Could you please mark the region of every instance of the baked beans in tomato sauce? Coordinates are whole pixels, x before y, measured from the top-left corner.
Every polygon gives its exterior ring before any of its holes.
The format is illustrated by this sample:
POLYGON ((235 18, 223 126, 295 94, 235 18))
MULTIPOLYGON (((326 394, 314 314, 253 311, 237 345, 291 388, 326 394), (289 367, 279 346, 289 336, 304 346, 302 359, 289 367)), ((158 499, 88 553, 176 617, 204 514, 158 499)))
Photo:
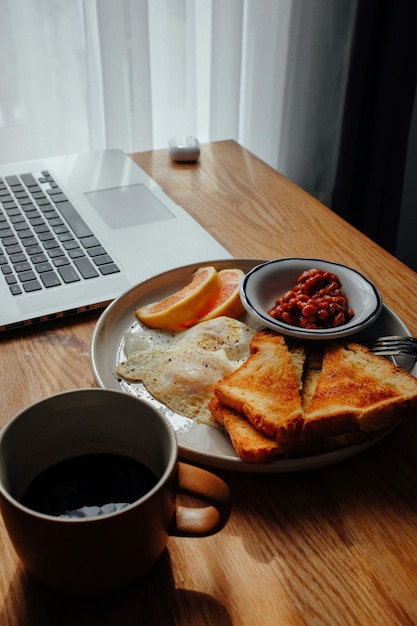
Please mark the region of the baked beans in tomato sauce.
POLYGON ((342 290, 342 285, 338 276, 333 273, 318 269, 311 269, 303 272, 298 278, 296 285, 282 297, 277 299, 275 305, 267 312, 274 318, 291 325, 308 329, 323 329, 337 327, 348 322, 354 315, 354 311, 349 307, 347 298, 342 290))

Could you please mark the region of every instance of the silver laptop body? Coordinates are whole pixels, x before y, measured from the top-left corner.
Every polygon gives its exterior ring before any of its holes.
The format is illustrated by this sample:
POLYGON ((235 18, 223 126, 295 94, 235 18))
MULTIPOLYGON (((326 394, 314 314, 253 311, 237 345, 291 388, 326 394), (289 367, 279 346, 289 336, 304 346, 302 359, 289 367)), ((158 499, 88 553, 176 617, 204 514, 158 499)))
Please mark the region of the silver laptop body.
MULTIPOLYGON (((172 201, 153 180, 126 155, 117 149, 85 154, 50 158, 0 166, 0 331, 40 321, 104 306, 131 287, 147 278, 178 266, 215 259, 230 258, 230 254, 183 209, 172 201)), ((172 175, 182 176, 180 169, 172 175)))

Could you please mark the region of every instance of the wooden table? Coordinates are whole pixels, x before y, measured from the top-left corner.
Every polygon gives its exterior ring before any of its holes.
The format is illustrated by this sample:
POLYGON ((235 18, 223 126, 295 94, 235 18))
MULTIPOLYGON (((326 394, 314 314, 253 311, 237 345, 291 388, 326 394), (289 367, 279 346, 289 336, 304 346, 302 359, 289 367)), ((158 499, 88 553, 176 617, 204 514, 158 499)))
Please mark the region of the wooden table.
MULTIPOLYGON (((202 539, 170 539, 167 550, 143 585, 97 600, 71 600, 60 598, 29 580, 21 568, 0 522, 0 626, 99 625, 145 625, 288 626, 323 624, 409 625, 417 623, 417 424, 410 421, 364 454, 334 466, 297 474, 259 475, 216 471, 229 483, 234 501, 230 522, 218 535, 202 539)), ((199 164, 172 165, 165 150, 134 155, 134 160, 236 257, 244 258, 270 258, 286 256, 315 256, 346 263, 367 274, 379 287, 385 300, 417 335, 417 275, 303 191, 232 141, 203 145, 199 164)), ((1 335, 0 342, 1 425, 6 423, 18 410, 47 395, 72 388, 95 386, 89 360, 90 338, 99 313, 93 313, 1 335)))

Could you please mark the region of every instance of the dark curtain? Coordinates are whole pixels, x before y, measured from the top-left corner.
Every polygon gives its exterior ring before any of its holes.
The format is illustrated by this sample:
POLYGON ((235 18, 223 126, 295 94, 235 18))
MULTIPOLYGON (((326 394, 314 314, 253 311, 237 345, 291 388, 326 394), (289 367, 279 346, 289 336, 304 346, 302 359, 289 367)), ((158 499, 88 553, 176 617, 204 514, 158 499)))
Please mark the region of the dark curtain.
POLYGON ((354 29, 336 178, 332 196, 331 208, 387 250, 394 253, 399 219, 409 131, 417 83, 417 0, 359 0, 354 29))

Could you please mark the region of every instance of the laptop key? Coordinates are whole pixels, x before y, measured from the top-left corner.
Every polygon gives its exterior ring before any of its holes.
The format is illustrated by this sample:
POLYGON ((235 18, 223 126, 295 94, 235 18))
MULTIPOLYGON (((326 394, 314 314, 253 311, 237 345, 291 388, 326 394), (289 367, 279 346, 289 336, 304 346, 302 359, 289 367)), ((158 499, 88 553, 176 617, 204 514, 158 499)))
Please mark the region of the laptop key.
POLYGON ((51 226, 61 225, 64 224, 64 223, 58 213, 55 209, 48 209, 44 211, 42 211, 44 218, 48 220, 51 226))
POLYGON ((66 196, 64 194, 60 193, 61 194, 53 195, 51 196, 53 201, 56 203, 60 203, 65 202, 68 200, 66 196))
POLYGON ((33 203, 30 197, 28 196, 26 196, 19 199, 18 197, 18 199, 19 204, 22 208, 23 209, 25 207, 29 207, 33 205, 33 203))
POLYGON ((65 253, 60 247, 55 247, 57 248, 50 249, 48 252, 49 257, 53 259, 57 258, 58 257, 62 257, 66 254, 65 253))
POLYGON ((110 256, 106 254, 104 255, 93 258, 94 262, 97 266, 106 265, 107 265, 113 262, 110 256))
POLYGON ((65 283, 69 283, 76 282, 80 280, 80 278, 75 270, 71 265, 61 267, 57 269, 60 275, 65 283))
POLYGON ((33 227, 36 234, 46 233, 50 233, 50 230, 48 225, 44 222, 33 227))
POLYGON ((35 253, 30 255, 32 263, 36 265, 41 263, 45 263, 48 261, 47 256, 43 253, 35 253))
POLYGON ((13 246, 9 246, 7 249, 9 255, 19 253, 24 251, 20 245, 15 245, 13 246))
POLYGON ((10 255, 10 259, 13 264, 25 262, 27 261, 27 259, 26 255, 22 252, 19 253, 11 254, 10 255))
POLYGON ((90 257, 105 255, 106 253, 105 249, 101 246, 95 246, 97 247, 88 248, 88 250, 87 250, 90 257))
POLYGON ((14 200, 12 194, 11 196, 8 190, 6 191, 0 192, 0 204, 1 202, 4 207, 4 204, 12 202, 14 203, 14 200))
POLYGON ((14 223, 14 227, 17 233, 28 230, 28 228, 27 224, 25 220, 22 220, 22 221, 14 223))
POLYGON ((49 199, 45 197, 46 198, 43 198, 35 199, 38 206, 39 207, 43 210, 42 207, 51 207, 51 209, 53 205, 50 203, 49 199))
POLYGON ((3 202, 3 209, 6 210, 16 209, 17 208, 17 204, 13 201, 6 201, 8 202, 3 202))
POLYGON ((54 235, 51 231, 47 230, 49 231, 42 232, 38 234, 39 238, 42 242, 45 242, 49 240, 55 240, 55 236, 54 235))
POLYGON ((12 208, 5 209, 9 218, 21 214, 21 212, 20 208, 16 207, 12 207, 12 208))
POLYGON ((63 242, 74 241, 74 238, 72 234, 68 231, 66 232, 64 232, 57 235, 60 242, 63 242))
POLYGON ((10 222, 13 224, 19 224, 24 222, 25 223, 26 221, 24 215, 20 213, 20 214, 15 215, 10 217, 10 222))
POLYGON ((79 249, 79 244, 76 240, 72 239, 74 240, 67 241, 63 243, 63 248, 67 251, 69 251, 75 249, 79 249))
POLYGON ((114 263, 110 263, 112 264, 100 266, 99 268, 100 272, 104 275, 107 275, 120 272, 120 269, 114 263))
POLYGON ((23 272, 26 272, 31 270, 31 264, 26 261, 22 261, 24 262, 19 262, 14 264, 14 268, 17 273, 19 274, 23 272))
POLYGON ((26 251, 30 256, 38 254, 43 254, 43 249, 37 244, 36 244, 32 246, 28 246, 26 249, 26 251))
POLYGON ((10 290, 10 291, 12 294, 13 295, 19 295, 23 292, 22 291, 21 287, 17 284, 13 284, 9 286, 10 290))
POLYGON ((60 285, 61 283, 60 279, 54 271, 51 271, 43 273, 40 276, 41 280, 46 288, 48 288, 60 285))
POLYGON ((86 279, 95 277, 99 275, 95 268, 87 257, 82 257, 74 259, 74 263, 84 279, 86 279))
POLYGON ((26 292, 30 292, 37 291, 42 289, 42 287, 39 281, 37 280, 34 280, 23 283, 23 288, 26 292))
POLYGON ((89 236, 82 239, 82 243, 83 245, 86 249, 99 247, 100 246, 100 242, 98 240, 95 236, 89 236))
POLYGON ((68 265, 70 265, 70 262, 68 258, 64 256, 59 256, 61 257, 54 258, 53 262, 56 267, 60 267, 68 265))
POLYGON ((18 176, 16 175, 8 175, 10 176, 5 176, 5 179, 8 184, 12 187, 20 185, 21 183, 18 176))
POLYGON ((28 187, 35 185, 37 185, 37 182, 35 178, 32 173, 28 173, 26 174, 22 174, 20 177, 24 184, 28 187))
POLYGON ((2 228, 0 231, 0 239, 11 237, 12 237, 14 233, 12 229, 9 227, 5 227, 7 228, 2 228))
POLYGON ((36 280, 36 276, 34 272, 31 270, 27 271, 24 271, 20 273, 18 273, 19 280, 23 283, 28 282, 36 280))
POLYGON ((36 242, 36 240, 34 236, 33 237, 33 232, 28 228, 22 228, 16 232, 22 244, 26 247, 26 246, 36 242))
POLYGON ((23 205, 21 205, 21 209, 26 213, 28 213, 28 212, 36 209, 35 204, 34 206, 33 202, 28 202, 23 205))
POLYGON ((69 231, 67 226, 61 221, 61 224, 57 225, 52 224, 52 221, 49 221, 50 225, 52 226, 55 233, 58 234, 68 233, 69 231))
POLYGON ((31 209, 25 212, 26 213, 26 217, 31 220, 35 218, 41 218, 41 213, 35 208, 33 209, 31 209))
POLYGON ((22 241, 21 242, 25 247, 26 249, 33 246, 38 245, 38 243, 35 237, 32 236, 28 237, 22 237, 22 235, 20 232, 20 236, 22 241))
POLYGON ((53 269, 51 265, 48 261, 44 262, 43 262, 35 264, 35 268, 39 274, 40 273, 51 272, 53 269))
POLYGON ((55 238, 44 242, 43 241, 43 245, 46 250, 48 250, 48 253, 51 254, 50 251, 53 249, 60 249, 59 243, 55 238))
POLYGON ((50 226, 55 227, 64 225, 64 224, 63 220, 59 217, 56 211, 54 211, 54 215, 50 216, 45 213, 44 216, 45 214, 46 219, 48 219, 50 226))
POLYGON ((10 236, 8 237, 2 238, 2 243, 4 247, 13 246, 11 245, 16 245, 19 243, 16 237, 14 236, 10 236))
POLYGON ((85 256, 85 254, 83 250, 79 247, 78 248, 70 249, 68 252, 69 257, 73 259, 85 256))
POLYGON ((33 227, 41 225, 45 225, 45 221, 41 215, 37 212, 39 214, 35 215, 27 215, 28 219, 29 217, 30 222, 33 227))
POLYGON ((66 201, 67 202, 61 202, 56 206, 61 213, 64 218, 73 230, 77 237, 85 237, 92 236, 93 234, 89 227, 84 221, 79 214, 75 209, 70 202, 66 201))

